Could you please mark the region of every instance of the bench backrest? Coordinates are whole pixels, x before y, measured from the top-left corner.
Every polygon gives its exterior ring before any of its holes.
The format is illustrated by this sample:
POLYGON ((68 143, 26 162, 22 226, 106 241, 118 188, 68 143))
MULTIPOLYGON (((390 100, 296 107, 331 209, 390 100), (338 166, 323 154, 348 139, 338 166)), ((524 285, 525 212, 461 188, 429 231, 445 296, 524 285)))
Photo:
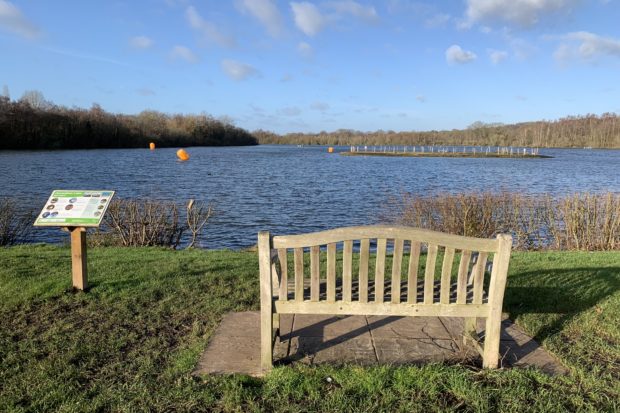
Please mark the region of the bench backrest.
POLYGON ((297 235, 270 236, 268 232, 259 232, 259 253, 262 287, 271 284, 269 289, 272 296, 281 301, 332 302, 337 301, 383 304, 387 302, 423 305, 442 304, 487 304, 482 291, 488 291, 488 305, 502 304, 512 240, 511 235, 501 234, 494 239, 473 238, 408 227, 378 226, 340 228, 326 231, 297 235), (485 277, 486 264, 492 262, 492 271, 490 277, 485 277), (373 289, 369 292, 369 278, 374 276, 373 289), (443 256, 441 265, 437 266, 438 256, 443 256), (340 261, 337 251, 342 251, 342 257, 340 261), (354 251, 359 253, 354 263, 354 251), (426 259, 419 259, 425 251, 426 259), (390 290, 383 290, 387 284, 390 290))

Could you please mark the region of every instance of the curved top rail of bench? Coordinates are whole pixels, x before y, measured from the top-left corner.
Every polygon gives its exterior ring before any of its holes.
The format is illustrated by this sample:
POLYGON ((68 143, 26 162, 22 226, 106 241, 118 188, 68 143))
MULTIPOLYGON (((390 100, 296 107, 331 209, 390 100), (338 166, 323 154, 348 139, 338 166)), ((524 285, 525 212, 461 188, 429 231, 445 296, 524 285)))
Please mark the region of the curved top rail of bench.
POLYGON ((384 239, 399 239, 423 242, 458 249, 464 249, 483 252, 497 252, 499 245, 498 239, 487 239, 462 236, 411 227, 397 226, 358 226, 354 227, 346 227, 306 234, 273 236, 272 240, 274 249, 308 247, 344 241, 379 238, 384 239))

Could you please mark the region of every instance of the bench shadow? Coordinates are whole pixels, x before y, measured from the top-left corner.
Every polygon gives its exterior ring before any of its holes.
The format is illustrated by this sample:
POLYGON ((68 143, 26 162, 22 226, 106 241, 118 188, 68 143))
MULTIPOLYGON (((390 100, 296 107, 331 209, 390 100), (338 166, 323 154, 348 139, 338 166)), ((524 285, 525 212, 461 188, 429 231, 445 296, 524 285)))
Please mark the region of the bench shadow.
POLYGON ((529 314, 559 314, 555 320, 532 333, 537 340, 542 341, 561 330, 576 317, 581 313, 593 308, 599 303, 620 290, 620 267, 609 267, 599 268, 586 267, 569 269, 548 269, 543 272, 537 271, 516 273, 510 275, 506 289, 504 301, 504 311, 508 313, 511 319, 515 319, 522 315, 529 314), (530 283, 536 286, 526 286, 530 283))
POLYGON ((403 317, 386 317, 371 323, 367 323, 363 326, 346 332, 338 336, 325 339, 324 335, 325 327, 339 321, 353 316, 333 316, 328 318, 281 336, 281 341, 289 341, 289 350, 291 340, 295 337, 299 339, 297 353, 287 355, 281 362, 287 364, 309 357, 313 358, 317 353, 363 335, 369 333, 371 329, 387 325, 403 317))

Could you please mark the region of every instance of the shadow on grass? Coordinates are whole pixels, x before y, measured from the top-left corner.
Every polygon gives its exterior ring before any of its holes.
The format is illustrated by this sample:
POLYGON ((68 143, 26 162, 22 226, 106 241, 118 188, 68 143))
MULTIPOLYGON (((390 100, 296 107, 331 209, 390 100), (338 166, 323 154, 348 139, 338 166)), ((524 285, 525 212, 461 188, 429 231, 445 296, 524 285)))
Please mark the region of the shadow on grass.
POLYGON ((579 314, 593 308, 599 303, 620 290, 620 267, 605 267, 601 268, 584 267, 567 269, 547 269, 540 271, 519 272, 512 274, 509 278, 504 301, 504 311, 509 312, 511 320, 525 314, 556 314, 560 315, 552 323, 547 325, 536 334, 536 339, 543 340, 559 331, 579 314))

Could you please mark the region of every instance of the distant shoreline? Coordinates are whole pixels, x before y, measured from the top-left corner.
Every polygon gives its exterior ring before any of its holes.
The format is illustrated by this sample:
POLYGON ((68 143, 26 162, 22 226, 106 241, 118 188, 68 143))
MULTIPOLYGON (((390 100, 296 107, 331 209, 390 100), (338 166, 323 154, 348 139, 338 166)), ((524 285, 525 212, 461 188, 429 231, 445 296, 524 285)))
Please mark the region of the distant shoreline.
POLYGON ((376 156, 399 157, 440 157, 463 158, 512 158, 516 159, 529 158, 553 158, 552 156, 536 154, 505 154, 489 153, 479 152, 477 153, 469 152, 394 152, 340 152, 339 154, 343 156, 376 156))

